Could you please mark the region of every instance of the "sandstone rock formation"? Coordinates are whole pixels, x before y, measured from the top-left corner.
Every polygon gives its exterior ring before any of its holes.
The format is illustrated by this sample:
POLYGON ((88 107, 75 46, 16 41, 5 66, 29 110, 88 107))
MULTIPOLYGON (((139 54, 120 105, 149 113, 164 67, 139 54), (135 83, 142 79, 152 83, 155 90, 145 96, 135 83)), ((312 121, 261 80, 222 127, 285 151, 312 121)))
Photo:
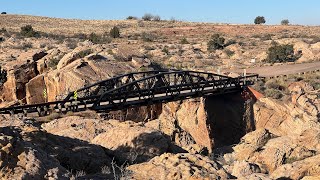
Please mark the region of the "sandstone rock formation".
POLYGON ((112 128, 105 132, 99 135, 92 140, 92 143, 100 145, 110 150, 113 155, 121 162, 125 162, 136 163, 145 162, 154 157, 162 154, 168 151, 169 145, 168 141, 159 131, 145 127, 134 126, 124 126, 116 127, 112 128))
POLYGON ((187 150, 194 149, 193 145, 195 144, 199 147, 194 150, 199 152, 205 149, 211 153, 213 148, 229 144, 237 143, 244 134, 254 129, 253 118, 250 112, 251 106, 245 103, 240 94, 233 94, 231 95, 227 95, 223 97, 212 97, 188 100, 177 102, 168 103, 163 106, 163 113, 159 116, 160 124, 160 130, 170 137, 175 142, 180 146, 185 148, 187 150))
POLYGON ((129 166, 127 169, 133 172, 132 179, 207 179, 205 178, 212 179, 227 179, 231 177, 222 167, 220 164, 207 158, 208 157, 203 157, 199 155, 183 154, 165 154, 154 158, 148 162, 129 166))
POLYGON ((66 168, 62 167, 59 162, 55 158, 51 156, 41 149, 30 142, 24 141, 19 133, 19 129, 15 128, 5 127, 0 129, 0 166, 1 168, 0 173, 0 177, 4 179, 67 179, 70 175, 66 168))

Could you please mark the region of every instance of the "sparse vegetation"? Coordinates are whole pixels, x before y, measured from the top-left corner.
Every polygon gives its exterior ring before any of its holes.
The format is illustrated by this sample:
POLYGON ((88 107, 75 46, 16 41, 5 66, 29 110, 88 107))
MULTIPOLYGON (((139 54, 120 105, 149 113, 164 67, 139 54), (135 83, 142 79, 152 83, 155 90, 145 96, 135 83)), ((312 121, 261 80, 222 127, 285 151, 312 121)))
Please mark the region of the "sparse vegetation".
POLYGON ((89 55, 93 52, 91 49, 86 49, 88 50, 84 50, 78 53, 78 57, 81 58, 83 58, 89 55))
POLYGON ((40 37, 40 33, 34 30, 32 26, 31 25, 27 25, 22 27, 21 28, 20 34, 25 37, 40 37))
POLYGON ((55 69, 56 69, 59 62, 59 59, 54 58, 49 60, 48 59, 47 64, 48 68, 55 69))
POLYGON ((185 38, 184 38, 179 42, 182 44, 189 44, 189 41, 185 38))
POLYGON ((154 34, 143 32, 141 35, 142 40, 146 42, 153 42, 156 38, 156 36, 154 34))
POLYGON ((281 25, 289 25, 289 20, 287 19, 285 19, 281 21, 281 25))
POLYGON ((137 20, 138 18, 133 16, 129 16, 125 19, 130 20, 137 20))
POLYGON ((167 56, 169 53, 169 51, 167 47, 165 47, 162 49, 162 53, 163 51, 167 56))
POLYGON ((208 48, 207 46, 208 51, 218 50, 219 49, 223 49, 225 46, 225 38, 222 37, 218 34, 214 34, 213 36, 212 34, 210 41, 208 43, 208 48))
POLYGON ((154 20, 152 21, 161 21, 161 17, 157 15, 156 15, 155 16, 154 15, 152 19, 154 20))
POLYGON ((113 38, 119 38, 120 36, 120 29, 116 26, 114 26, 110 31, 110 36, 113 38))
POLYGON ((234 51, 227 49, 224 50, 224 51, 227 55, 229 58, 233 56, 235 53, 234 51))
POLYGON ((254 21, 255 24, 265 24, 266 22, 265 18, 262 16, 257 16, 254 21))
POLYGON ((266 61, 267 59, 267 62, 275 63, 278 62, 285 62, 294 61, 299 58, 298 57, 294 55, 294 49, 292 44, 280 45, 279 45, 276 43, 275 43, 268 49, 267 53, 268 55, 266 61))
POLYGON ((7 12, 1 12, 2 15, 7 14, 7 12))
POLYGON ((153 15, 149 13, 148 13, 144 14, 145 15, 141 18, 145 21, 151 21, 153 19, 153 15))
POLYGON ((91 42, 95 44, 99 44, 110 43, 112 40, 106 35, 98 35, 94 33, 91 33, 88 38, 88 40, 92 41, 91 42))

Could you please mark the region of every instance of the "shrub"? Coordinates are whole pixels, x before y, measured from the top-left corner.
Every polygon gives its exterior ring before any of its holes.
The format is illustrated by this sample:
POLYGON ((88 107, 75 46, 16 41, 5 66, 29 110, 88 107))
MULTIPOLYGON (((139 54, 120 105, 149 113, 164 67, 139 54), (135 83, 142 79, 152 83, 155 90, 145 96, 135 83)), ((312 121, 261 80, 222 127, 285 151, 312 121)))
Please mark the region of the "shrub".
POLYGON ((39 32, 36 32, 31 25, 27 25, 22 27, 21 28, 20 34, 25 37, 40 37, 40 36, 39 32))
POLYGON ((281 21, 281 25, 289 25, 289 20, 287 19, 285 19, 281 21))
POLYGON ((266 23, 266 21, 264 17, 262 16, 257 16, 254 21, 255 24, 262 24, 266 23))
POLYGON ((231 44, 236 44, 238 42, 236 40, 232 39, 230 39, 230 41, 229 39, 225 45, 226 46, 233 45, 231 44))
POLYGON ((276 99, 279 99, 283 97, 283 95, 281 91, 276 89, 267 89, 265 90, 265 94, 268 98, 269 97, 276 99))
POLYGON ((91 33, 88 38, 88 41, 89 39, 92 43, 97 44, 110 43, 111 41, 110 37, 109 37, 106 35, 102 36, 104 35, 98 35, 94 33, 91 33))
POLYGON ((7 12, 1 12, 1 14, 7 14, 7 12))
POLYGON ((150 33, 146 33, 144 31, 141 35, 142 40, 146 42, 153 42, 156 38, 156 36, 150 33))
POLYGON ((265 35, 260 37, 261 40, 263 41, 272 40, 272 35, 271 34, 267 34, 265 35))
POLYGON ((138 18, 133 16, 129 16, 125 19, 130 20, 137 20, 138 18))
POLYGON ((229 56, 227 57, 231 57, 236 53, 234 51, 227 49, 224 50, 224 52, 229 56))
POLYGON ((50 59, 47 63, 47 66, 52 69, 54 69, 52 70, 56 69, 59 62, 59 59, 52 58, 54 59, 50 59))
POLYGON ((183 38, 180 43, 183 44, 189 44, 188 40, 185 38, 183 38))
POLYGON ((0 33, 7 33, 7 30, 5 28, 1 28, 0 31, 0 33))
POLYGON ((6 41, 5 40, 5 38, 1 37, 0 38, 0 42, 6 41))
POLYGON ((162 49, 162 53, 163 51, 167 56, 169 53, 169 51, 167 47, 165 47, 162 49))
POLYGON ((219 49, 223 49, 225 46, 224 41, 225 43, 225 39, 218 34, 213 34, 215 35, 212 35, 211 39, 208 43, 208 48, 207 46, 208 51, 216 50, 219 49))
POLYGON ((267 56, 267 61, 272 63, 281 62, 279 63, 284 62, 294 61, 299 58, 298 57, 294 55, 294 50, 293 45, 289 44, 283 45, 274 44, 268 49, 267 56))
POLYGON ((120 36, 120 29, 116 26, 114 26, 110 31, 110 36, 113 38, 119 38, 120 36))
POLYGON ((153 15, 148 13, 146 14, 141 18, 145 21, 151 21, 153 19, 153 15))
POLYGON ((78 58, 83 58, 91 54, 92 53, 94 52, 90 49, 86 49, 88 50, 84 50, 78 53, 78 58))
POLYGON ((152 21, 160 21, 161 19, 161 17, 157 15, 155 17, 154 15, 152 19, 154 20, 152 21))

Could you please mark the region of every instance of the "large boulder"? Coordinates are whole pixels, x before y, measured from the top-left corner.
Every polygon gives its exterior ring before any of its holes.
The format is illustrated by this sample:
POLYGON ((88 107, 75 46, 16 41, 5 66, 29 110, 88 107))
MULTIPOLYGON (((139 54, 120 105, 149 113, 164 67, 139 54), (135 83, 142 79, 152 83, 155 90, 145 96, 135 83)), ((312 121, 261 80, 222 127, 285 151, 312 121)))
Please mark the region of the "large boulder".
POLYGON ((58 160, 48 154, 47 153, 30 142, 24 141, 19 133, 19 129, 15 129, 7 127, 3 127, 5 128, 0 128, 0 176, 4 179, 65 179, 69 179, 70 175, 67 170, 67 169, 61 166, 58 160))
POLYGON ((34 103, 42 103, 44 99, 36 99, 31 97, 33 93, 32 91, 36 91, 37 95, 39 92, 37 91, 42 91, 40 94, 46 89, 47 95, 47 101, 51 101, 60 100, 64 98, 70 91, 74 91, 83 87, 90 84, 109 78, 117 74, 123 73, 125 71, 131 71, 131 67, 125 63, 119 63, 108 61, 104 59, 88 59, 89 57, 82 59, 77 59, 71 62, 65 66, 61 67, 61 69, 57 69, 46 74, 40 75, 32 80, 27 84, 28 94, 27 98, 34 103), (44 80, 44 83, 42 83, 42 75, 44 80), (32 88, 34 87, 39 87, 36 89, 32 88))
POLYGON ((85 118, 77 116, 69 116, 60 119, 56 119, 50 122, 43 124, 42 123, 42 128, 49 133, 56 135, 61 136, 78 139, 84 141, 91 142, 94 138, 100 134, 105 132, 113 127, 113 125, 108 121, 103 120, 99 119, 93 119, 85 118))
POLYGON ((71 52, 65 55, 59 62, 57 66, 58 71, 59 70, 61 69, 72 62, 78 59, 84 58, 86 56, 90 55, 92 53, 92 49, 90 47, 82 46, 80 47, 78 47, 71 52))
POLYGON ((99 135, 92 140, 92 143, 103 146, 104 147, 111 151, 111 152, 121 163, 126 161, 131 163, 135 162, 136 163, 145 162, 156 156, 166 153, 169 147, 169 143, 165 136, 162 135, 162 133, 154 129, 141 126, 128 122, 124 123, 118 123, 114 124, 114 127, 99 135))
POLYGON ((297 180, 302 179, 305 175, 312 176, 319 176, 320 172, 320 155, 316 155, 316 156, 311 157, 303 160, 291 163, 286 164, 281 166, 271 174, 271 178, 276 179, 288 179, 297 180))
POLYGON ((126 169, 132 171, 132 179, 227 179, 232 177, 225 171, 220 164, 216 162, 211 160, 207 157, 204 157, 200 155, 184 154, 164 154, 154 158, 148 162, 143 163, 130 166, 126 169))

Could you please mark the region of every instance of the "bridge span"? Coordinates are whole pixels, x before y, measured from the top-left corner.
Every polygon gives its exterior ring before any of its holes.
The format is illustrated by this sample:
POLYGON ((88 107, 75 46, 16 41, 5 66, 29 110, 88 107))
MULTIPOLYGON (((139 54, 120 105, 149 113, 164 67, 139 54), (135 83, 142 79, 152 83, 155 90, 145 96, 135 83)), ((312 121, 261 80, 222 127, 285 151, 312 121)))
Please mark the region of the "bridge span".
POLYGON ((28 113, 33 113, 37 112, 39 116, 44 116, 54 112, 61 113, 69 111, 78 111, 93 110, 99 112, 125 109, 131 107, 149 105, 157 103, 162 103, 190 98, 207 96, 223 94, 241 91, 246 87, 254 84, 258 77, 258 74, 251 74, 234 78, 222 75, 212 73, 192 71, 149 71, 145 72, 138 72, 121 75, 105 80, 93 84, 70 93, 62 100, 38 104, 33 104, 16 106, 0 109, 0 114, 12 114, 23 113, 26 117, 28 113))

